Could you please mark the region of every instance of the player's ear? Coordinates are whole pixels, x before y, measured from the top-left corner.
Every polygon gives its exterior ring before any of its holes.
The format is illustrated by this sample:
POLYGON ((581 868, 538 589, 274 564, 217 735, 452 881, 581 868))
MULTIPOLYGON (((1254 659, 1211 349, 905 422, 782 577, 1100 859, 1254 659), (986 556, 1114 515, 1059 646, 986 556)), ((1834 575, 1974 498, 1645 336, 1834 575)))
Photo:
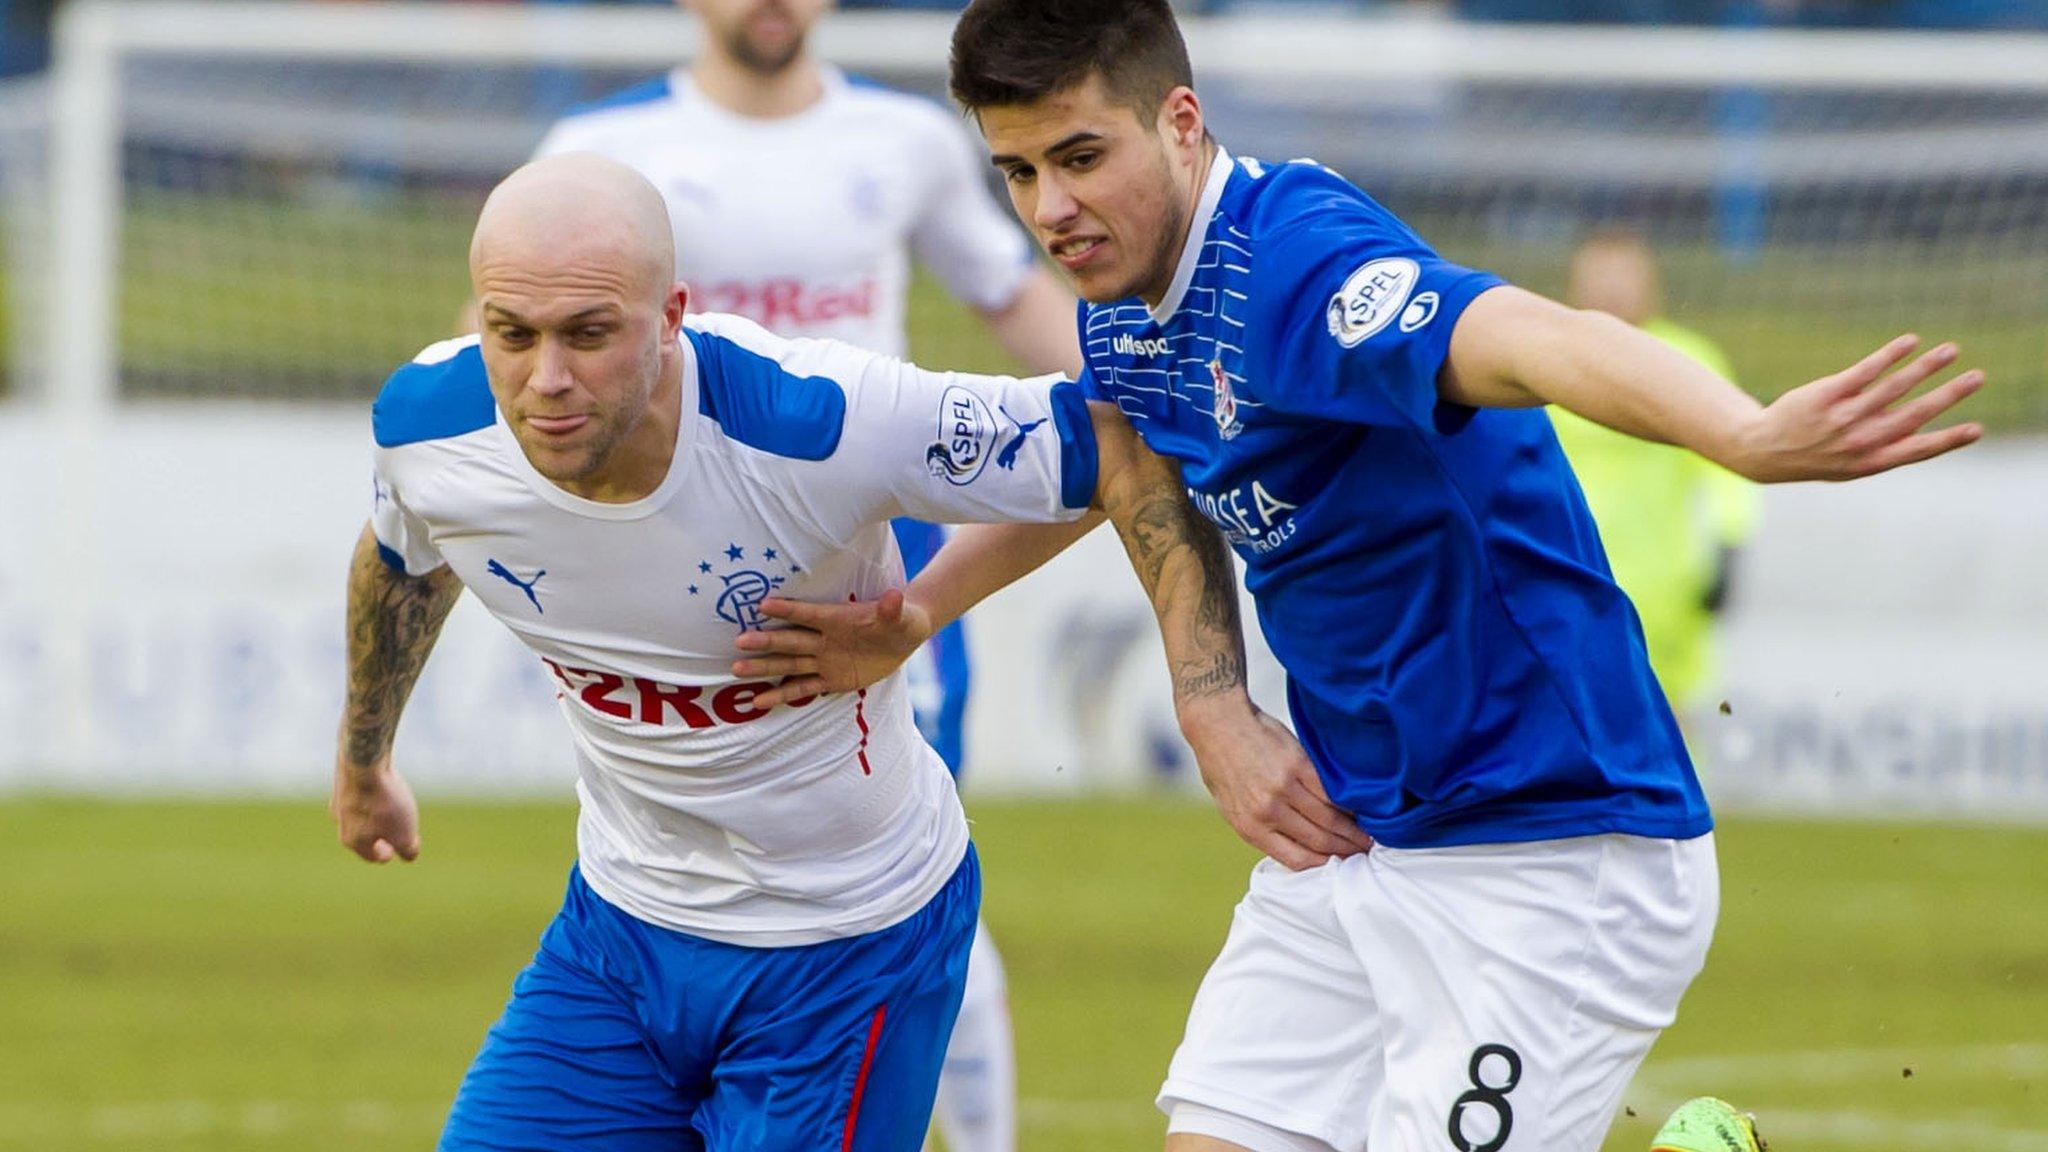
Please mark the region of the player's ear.
POLYGON ((1198 98, 1190 87, 1178 85, 1168 93, 1161 108, 1158 128, 1162 136, 1178 148, 1190 153, 1199 149, 1206 135, 1205 118, 1198 98))
POLYGON ((686 312, 690 295, 688 285, 680 280, 670 284, 664 303, 664 338, 672 341, 678 337, 684 316, 686 312))

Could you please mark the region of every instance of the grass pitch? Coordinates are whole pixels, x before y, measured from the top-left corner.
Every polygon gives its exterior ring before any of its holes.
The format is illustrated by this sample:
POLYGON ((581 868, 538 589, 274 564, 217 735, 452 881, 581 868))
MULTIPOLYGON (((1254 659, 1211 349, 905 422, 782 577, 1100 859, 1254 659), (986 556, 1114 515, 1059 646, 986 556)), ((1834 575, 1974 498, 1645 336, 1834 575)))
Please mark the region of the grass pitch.
MULTIPOLYGON (((196 1151, 429 1148, 461 1072, 558 900, 573 845, 570 809, 429 801, 423 861, 372 869, 336 848, 320 804, 115 804, 33 799, 0 803, 0 1148, 196 1151)), ((1725 909, 1710 965, 1634 1088, 1609 1150, 1644 1148, 1656 1117, 1679 1097, 1712 1091, 1759 1110, 1780 1152, 2048 1152, 2048 833, 2012 829, 1726 820, 1720 833, 1725 909)), ((1193 990, 1223 933, 1252 856, 1204 806, 1175 799, 971 804, 987 870, 987 913, 1008 963, 1020 1051, 1022 1146, 1030 1152, 1156 1149, 1163 1123, 1149 1106, 1193 990)))

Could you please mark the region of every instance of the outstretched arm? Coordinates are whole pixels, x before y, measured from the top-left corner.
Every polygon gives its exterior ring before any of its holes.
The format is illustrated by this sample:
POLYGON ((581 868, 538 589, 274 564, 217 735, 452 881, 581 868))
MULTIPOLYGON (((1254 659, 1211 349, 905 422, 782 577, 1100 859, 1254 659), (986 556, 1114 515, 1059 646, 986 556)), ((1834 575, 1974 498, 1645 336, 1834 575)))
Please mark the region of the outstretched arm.
POLYGON ((1791 390, 1767 407, 1678 351, 1612 316, 1573 309, 1520 289, 1500 287, 1478 296, 1459 319, 1438 385, 1442 398, 1475 407, 1512 407, 1557 404, 1628 435, 1687 447, 1737 473, 1760 482, 1854 479, 1937 456, 1979 439, 1982 427, 1972 422, 1924 433, 1920 429, 1982 386, 1983 373, 1967 371, 1908 401, 1907 395, 1957 360, 1957 347, 1943 343, 1906 364, 1920 341, 1903 335, 1845 370, 1791 390))
POLYGON ((409 861, 418 855, 417 809, 407 784, 391 767, 390 757, 399 717, 446 618, 462 589, 459 580, 446 567, 416 578, 395 571, 382 560, 376 535, 366 526, 357 543, 350 565, 347 599, 347 685, 329 814, 336 820, 341 842, 366 860, 382 863, 399 856, 409 861))

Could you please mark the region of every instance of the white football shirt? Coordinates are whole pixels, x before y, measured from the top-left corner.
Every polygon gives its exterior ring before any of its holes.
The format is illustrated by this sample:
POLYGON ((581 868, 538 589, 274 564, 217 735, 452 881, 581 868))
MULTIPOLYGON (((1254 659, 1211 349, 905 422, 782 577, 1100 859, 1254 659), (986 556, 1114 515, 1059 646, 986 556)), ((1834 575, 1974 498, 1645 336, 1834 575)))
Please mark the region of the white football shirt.
POLYGON ((1001 308, 1013 300, 1034 264, 1035 251, 983 184, 981 155, 951 112, 930 101, 852 79, 827 67, 822 99, 797 115, 763 120, 734 114, 704 95, 685 68, 610 98, 557 122, 536 155, 589 150, 627 164, 649 178, 667 202, 676 239, 678 275, 692 287, 691 309, 741 315, 783 336, 828 337, 893 355, 904 353, 910 251, 923 261, 955 297, 979 309, 1001 308))
POLYGON ((476 336, 440 343, 393 376, 377 400, 375 533, 387 563, 417 576, 445 565, 550 668, 577 751, 580 867, 594 891, 638 918, 705 937, 754 946, 791 946, 879 930, 908 916, 934 896, 964 857, 968 831, 946 766, 917 733, 900 673, 866 690, 763 711, 751 702, 768 684, 733 679, 734 636, 763 624, 757 606, 770 593, 811 601, 871 600, 902 582, 902 564, 888 521, 903 514, 931 521, 1056 521, 1077 518, 1094 495, 1095 443, 1079 388, 1055 376, 1026 380, 932 372, 832 341, 783 340, 738 317, 692 316, 684 329, 683 415, 671 471, 655 492, 629 505, 587 502, 534 471, 492 401, 476 336))

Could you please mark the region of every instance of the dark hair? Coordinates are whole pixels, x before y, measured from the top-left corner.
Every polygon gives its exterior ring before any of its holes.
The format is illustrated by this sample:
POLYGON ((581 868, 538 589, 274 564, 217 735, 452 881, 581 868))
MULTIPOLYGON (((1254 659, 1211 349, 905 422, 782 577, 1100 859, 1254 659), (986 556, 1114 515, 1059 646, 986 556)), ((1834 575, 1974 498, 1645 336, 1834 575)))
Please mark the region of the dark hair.
POLYGON ((962 15, 951 38, 950 87, 953 97, 972 115, 986 108, 1031 103, 1100 75, 1111 100, 1134 109, 1146 123, 1176 86, 1192 86, 1192 71, 1185 44, 1167 0, 974 0, 962 15))

